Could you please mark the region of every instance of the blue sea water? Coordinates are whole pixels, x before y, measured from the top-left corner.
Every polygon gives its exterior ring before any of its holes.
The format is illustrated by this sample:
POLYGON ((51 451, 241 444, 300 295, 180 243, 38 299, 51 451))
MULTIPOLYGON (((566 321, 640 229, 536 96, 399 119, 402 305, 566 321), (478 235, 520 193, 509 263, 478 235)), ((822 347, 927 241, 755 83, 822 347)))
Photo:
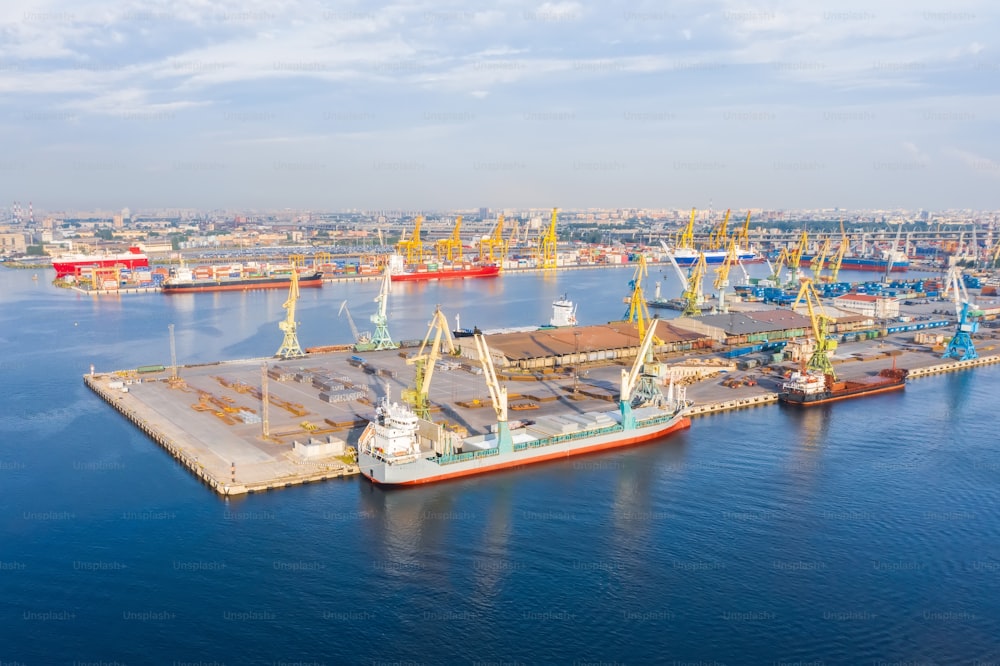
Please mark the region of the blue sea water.
MULTIPOLYGON (((174 323, 179 363, 268 356, 281 344, 282 292, 90 297, 50 286, 51 273, 0 269, 0 373, 5 392, 0 415, 0 663, 86 663, 629 664, 698 663, 951 664, 1000 662, 1000 459, 995 432, 999 367, 912 381, 903 392, 803 411, 775 407, 698 418, 691 429, 647 446, 422 488, 386 492, 355 478, 226 500, 219 498, 82 385, 82 373, 169 362, 168 324, 174 323)), ((394 285, 389 318, 396 338, 422 338, 435 304, 467 326, 531 325, 547 321, 552 300, 565 293, 580 303, 581 324, 620 318, 631 270, 622 268, 434 284, 394 285)), ((302 346, 344 342, 350 331, 336 311, 346 298, 359 325, 373 312, 377 282, 304 289, 298 310, 302 346)))

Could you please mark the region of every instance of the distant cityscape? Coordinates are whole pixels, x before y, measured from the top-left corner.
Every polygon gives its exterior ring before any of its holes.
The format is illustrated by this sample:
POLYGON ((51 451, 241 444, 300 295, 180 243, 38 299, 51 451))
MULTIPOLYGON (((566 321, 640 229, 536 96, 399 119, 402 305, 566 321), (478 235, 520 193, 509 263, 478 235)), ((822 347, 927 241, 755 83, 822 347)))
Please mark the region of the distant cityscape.
MULTIPOLYGON (((17 202, 0 210, 0 255, 6 257, 43 256, 66 251, 90 251, 129 244, 141 244, 147 253, 161 253, 201 248, 242 248, 294 244, 355 245, 393 244, 411 228, 418 214, 424 217, 423 230, 430 239, 450 234, 459 216, 462 220, 462 233, 471 243, 491 233, 501 214, 514 234, 536 235, 548 225, 552 208, 464 209, 445 211, 368 210, 351 209, 339 211, 285 210, 255 211, 177 209, 60 211, 35 208, 32 203, 17 202)), ((832 230, 842 223, 848 232, 873 231, 901 225, 913 225, 912 229, 980 229, 990 236, 1000 221, 1000 211, 958 210, 937 211, 894 209, 865 210, 825 209, 758 210, 732 209, 730 224, 742 224, 749 212, 751 234, 786 231, 802 227, 832 230)), ((616 242, 672 235, 689 222, 692 208, 558 209, 559 241, 616 242)), ((696 233, 707 233, 725 217, 726 209, 696 209, 696 233)))

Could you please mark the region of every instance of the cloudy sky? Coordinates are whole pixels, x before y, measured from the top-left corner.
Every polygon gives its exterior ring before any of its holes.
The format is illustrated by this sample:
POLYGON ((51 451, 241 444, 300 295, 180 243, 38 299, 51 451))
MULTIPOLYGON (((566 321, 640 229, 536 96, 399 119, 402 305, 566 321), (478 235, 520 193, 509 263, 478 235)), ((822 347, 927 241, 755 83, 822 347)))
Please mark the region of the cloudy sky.
POLYGON ((517 0, 325 3, 314 0, 256 0, 26 1, 0 2, 0 202, 29 201, 44 209, 100 207, 361 208, 444 209, 487 206, 770 208, 821 207, 996 208, 1000 186, 1000 6, 983 1, 740 1, 532 2, 517 0))

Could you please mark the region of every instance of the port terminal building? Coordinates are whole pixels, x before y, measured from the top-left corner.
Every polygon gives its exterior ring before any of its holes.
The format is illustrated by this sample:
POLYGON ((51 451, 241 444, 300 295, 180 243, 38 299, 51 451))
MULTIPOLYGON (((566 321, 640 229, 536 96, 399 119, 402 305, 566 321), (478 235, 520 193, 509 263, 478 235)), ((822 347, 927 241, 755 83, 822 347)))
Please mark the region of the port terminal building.
MULTIPOLYGON (((564 366, 576 366, 590 362, 626 361, 630 364, 638 352, 642 339, 635 324, 628 322, 611 322, 603 325, 551 328, 525 332, 504 333, 488 335, 487 340, 496 364, 505 369, 531 371, 560 368, 564 366)), ((651 325, 656 325, 656 336, 661 342, 656 347, 656 352, 665 353, 712 349, 715 340, 699 332, 688 330, 675 325, 674 321, 653 319, 651 325)), ((462 345, 463 356, 475 353, 473 345, 462 345)), ((461 338, 455 342, 461 344, 461 338)))

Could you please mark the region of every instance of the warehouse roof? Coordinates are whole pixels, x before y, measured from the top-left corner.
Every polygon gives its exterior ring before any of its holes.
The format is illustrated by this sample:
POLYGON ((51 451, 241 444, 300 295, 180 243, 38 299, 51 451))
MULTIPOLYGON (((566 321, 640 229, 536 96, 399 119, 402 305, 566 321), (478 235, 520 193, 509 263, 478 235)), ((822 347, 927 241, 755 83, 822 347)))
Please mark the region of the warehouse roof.
POLYGON ((791 310, 762 310, 742 313, 730 313, 700 316, 696 319, 707 325, 722 329, 728 335, 743 335, 805 328, 810 326, 810 319, 791 310))
MULTIPOLYGON (((625 322, 612 322, 602 325, 552 328, 526 332, 504 333, 486 336, 489 347, 513 361, 566 355, 575 353, 637 347, 642 343, 636 325, 625 322)), ((666 345, 705 339, 704 335, 678 329, 665 320, 654 319, 657 327, 656 334, 666 345)))

